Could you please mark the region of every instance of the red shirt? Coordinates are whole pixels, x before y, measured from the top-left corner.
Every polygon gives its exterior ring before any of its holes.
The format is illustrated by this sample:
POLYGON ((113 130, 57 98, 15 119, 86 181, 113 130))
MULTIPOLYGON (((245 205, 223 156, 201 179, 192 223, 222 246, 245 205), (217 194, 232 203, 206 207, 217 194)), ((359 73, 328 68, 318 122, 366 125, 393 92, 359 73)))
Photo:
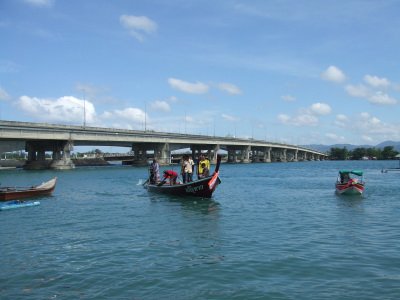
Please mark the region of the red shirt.
POLYGON ((165 172, 164 170, 164 174, 163 177, 166 178, 171 178, 176 177, 178 176, 177 172, 170 170, 166 170, 165 172))

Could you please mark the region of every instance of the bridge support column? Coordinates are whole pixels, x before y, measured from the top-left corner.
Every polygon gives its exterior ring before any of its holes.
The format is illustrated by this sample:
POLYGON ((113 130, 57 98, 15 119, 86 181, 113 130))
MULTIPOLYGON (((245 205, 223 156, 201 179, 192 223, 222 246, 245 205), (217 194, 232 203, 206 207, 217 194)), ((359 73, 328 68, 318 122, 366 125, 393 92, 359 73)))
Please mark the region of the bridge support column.
POLYGON ((237 156, 236 149, 228 147, 227 149, 228 155, 228 163, 236 163, 237 161, 237 156))
POLYGON ((62 170, 75 168, 75 166, 71 159, 71 158, 70 154, 73 149, 73 145, 72 141, 63 141, 63 142, 55 144, 54 146, 52 158, 52 162, 50 164, 50 168, 53 169, 62 169, 62 170))
POLYGON ((148 164, 147 153, 147 148, 145 144, 133 144, 132 147, 132 149, 134 153, 134 159, 132 165, 135 166, 145 166, 148 164))
POLYGON ((249 163, 250 161, 250 155, 251 147, 249 146, 244 146, 241 150, 241 162, 244 163, 249 163))
POLYGON ((167 165, 171 163, 171 152, 169 148, 169 144, 167 143, 163 143, 165 144, 157 144, 155 147, 154 153, 154 157, 157 158, 158 161, 160 165, 167 165))
POLYGON ((267 147, 264 149, 264 153, 263 158, 264 162, 271 162, 271 147, 267 147))
POLYGON ((29 170, 54 169, 71 169, 75 167, 70 157, 70 152, 72 149, 73 145, 71 141, 28 141, 25 148, 28 153, 28 159, 23 167, 24 169, 29 170), (52 160, 47 160, 45 155, 46 151, 52 151, 52 160))

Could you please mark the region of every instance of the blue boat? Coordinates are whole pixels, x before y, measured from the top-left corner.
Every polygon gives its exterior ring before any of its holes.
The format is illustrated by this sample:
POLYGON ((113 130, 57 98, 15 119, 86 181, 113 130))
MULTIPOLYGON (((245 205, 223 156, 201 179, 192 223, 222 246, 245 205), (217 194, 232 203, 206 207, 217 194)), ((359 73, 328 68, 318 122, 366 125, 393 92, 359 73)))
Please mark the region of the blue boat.
POLYGON ((0 211, 13 209, 17 208, 35 206, 40 205, 40 202, 38 201, 27 201, 16 200, 12 201, 8 201, 4 203, 0 206, 0 211))

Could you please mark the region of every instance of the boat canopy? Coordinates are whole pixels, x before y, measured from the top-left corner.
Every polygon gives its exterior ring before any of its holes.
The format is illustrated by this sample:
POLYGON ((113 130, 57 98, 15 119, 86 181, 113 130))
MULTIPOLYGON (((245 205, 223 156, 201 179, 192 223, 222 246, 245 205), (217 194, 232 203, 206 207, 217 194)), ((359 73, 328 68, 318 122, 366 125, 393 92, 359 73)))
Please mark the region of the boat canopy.
POLYGON ((342 174, 353 174, 359 176, 363 176, 363 171, 359 170, 340 170, 339 173, 342 174))

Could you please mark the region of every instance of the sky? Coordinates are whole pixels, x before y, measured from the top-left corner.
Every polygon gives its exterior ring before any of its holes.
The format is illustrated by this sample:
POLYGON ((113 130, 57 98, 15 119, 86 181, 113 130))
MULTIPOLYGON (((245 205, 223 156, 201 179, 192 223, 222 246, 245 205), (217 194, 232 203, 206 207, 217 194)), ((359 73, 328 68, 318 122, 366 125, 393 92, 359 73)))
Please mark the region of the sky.
POLYGON ((374 145, 387 140, 400 141, 400 33, 400 1, 340 0, 336 1, 210 0, 145 0, 0 0, 0 119, 4 120, 92 126, 247 138, 303 145, 348 143, 358 145, 374 145))

